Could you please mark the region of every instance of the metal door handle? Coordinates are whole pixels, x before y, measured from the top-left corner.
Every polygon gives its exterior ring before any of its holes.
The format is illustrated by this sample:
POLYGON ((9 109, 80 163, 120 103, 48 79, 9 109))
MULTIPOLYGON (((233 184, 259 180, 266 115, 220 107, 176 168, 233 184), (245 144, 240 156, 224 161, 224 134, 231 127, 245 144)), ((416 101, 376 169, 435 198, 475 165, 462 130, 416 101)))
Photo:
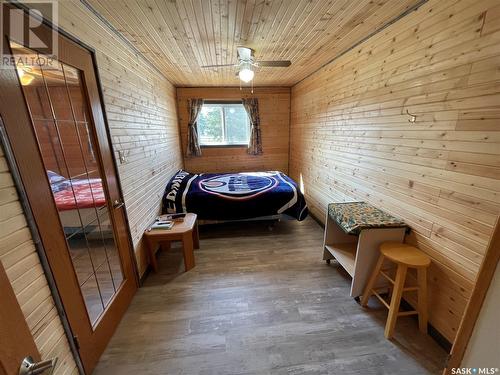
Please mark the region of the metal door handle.
POLYGON ((114 209, 118 209, 124 206, 124 202, 118 201, 120 200, 115 200, 113 203, 113 207, 114 209))
POLYGON ((20 366, 19 375, 34 375, 41 374, 50 369, 51 370, 47 375, 52 374, 56 365, 57 361, 57 357, 50 360, 41 361, 36 363, 31 356, 29 356, 24 358, 20 366))

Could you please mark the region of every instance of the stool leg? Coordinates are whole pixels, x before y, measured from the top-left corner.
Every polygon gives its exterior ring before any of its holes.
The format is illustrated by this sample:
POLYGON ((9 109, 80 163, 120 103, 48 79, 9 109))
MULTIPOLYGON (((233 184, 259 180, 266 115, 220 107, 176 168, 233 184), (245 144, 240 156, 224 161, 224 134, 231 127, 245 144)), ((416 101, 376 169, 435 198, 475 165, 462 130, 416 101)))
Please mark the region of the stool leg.
POLYGON ((418 292, 418 310, 419 326, 419 330, 423 333, 427 333, 428 310, 427 309, 427 276, 426 278, 427 271, 425 267, 421 267, 417 269, 418 287, 419 287, 418 292))
POLYGON ((361 302, 361 306, 366 307, 368 300, 371 295, 371 290, 372 290, 374 286, 384 261, 384 256, 381 254, 378 259, 376 265, 364 290, 361 302))
POLYGON ((389 312, 387 320, 384 334, 387 339, 392 337, 396 322, 399 310, 401 297, 403 292, 407 270, 407 266, 399 264, 397 270, 395 282, 391 300, 390 305, 389 312))

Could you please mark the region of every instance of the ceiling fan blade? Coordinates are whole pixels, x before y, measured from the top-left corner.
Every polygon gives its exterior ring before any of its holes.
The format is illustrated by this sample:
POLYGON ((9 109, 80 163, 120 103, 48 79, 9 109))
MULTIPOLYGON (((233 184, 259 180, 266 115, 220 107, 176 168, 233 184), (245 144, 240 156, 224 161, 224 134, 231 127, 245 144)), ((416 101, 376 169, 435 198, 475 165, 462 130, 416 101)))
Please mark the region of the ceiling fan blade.
POLYGON ((205 65, 200 67, 203 68, 215 68, 226 67, 230 67, 239 66, 236 64, 222 64, 220 65, 205 65))
POLYGON ((257 65, 261 67, 288 67, 291 65, 291 61, 287 60, 283 60, 279 61, 257 61, 257 65))

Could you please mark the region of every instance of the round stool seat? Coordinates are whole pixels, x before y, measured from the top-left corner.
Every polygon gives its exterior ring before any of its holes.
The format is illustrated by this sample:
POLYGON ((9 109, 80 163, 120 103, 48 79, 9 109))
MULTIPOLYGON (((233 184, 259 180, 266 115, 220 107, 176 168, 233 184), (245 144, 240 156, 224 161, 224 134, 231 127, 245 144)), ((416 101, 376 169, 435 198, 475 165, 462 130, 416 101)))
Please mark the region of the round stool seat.
POLYGON ((424 253, 420 250, 410 245, 394 242, 385 242, 380 245, 380 252, 387 258, 392 261, 396 263, 405 265, 409 267, 426 267, 430 265, 431 259, 424 253))

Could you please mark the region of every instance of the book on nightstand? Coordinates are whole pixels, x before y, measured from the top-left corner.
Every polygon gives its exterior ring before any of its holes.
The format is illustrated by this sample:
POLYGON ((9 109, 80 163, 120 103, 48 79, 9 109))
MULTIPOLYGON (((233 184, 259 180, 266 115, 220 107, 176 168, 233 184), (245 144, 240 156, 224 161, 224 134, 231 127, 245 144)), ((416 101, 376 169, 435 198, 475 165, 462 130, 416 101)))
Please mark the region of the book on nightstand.
POLYGON ((162 215, 157 218, 158 221, 166 221, 183 222, 186 215, 185 213, 177 213, 175 214, 166 214, 162 215))
POLYGON ((174 222, 172 221, 167 221, 159 220, 152 224, 150 230, 167 230, 171 229, 174 225, 174 222))

